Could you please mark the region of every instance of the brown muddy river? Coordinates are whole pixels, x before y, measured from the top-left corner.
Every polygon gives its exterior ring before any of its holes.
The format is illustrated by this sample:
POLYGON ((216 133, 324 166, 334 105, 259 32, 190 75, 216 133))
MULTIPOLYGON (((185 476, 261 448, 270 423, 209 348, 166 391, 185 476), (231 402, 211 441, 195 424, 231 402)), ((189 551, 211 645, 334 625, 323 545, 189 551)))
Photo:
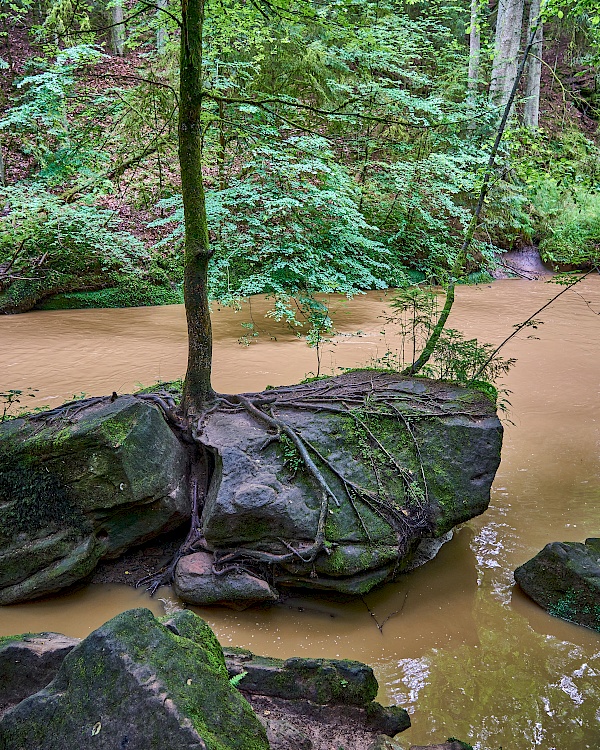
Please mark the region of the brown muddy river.
MULTIPOLYGON (((504 381, 510 405, 502 459, 488 512, 460 528, 434 561, 365 598, 373 616, 362 601, 340 605, 318 600, 296 599, 266 611, 197 610, 212 626, 223 643, 248 647, 259 653, 284 657, 302 655, 354 658, 373 664, 380 682, 380 701, 406 706, 414 726, 400 737, 402 746, 441 742, 452 735, 472 743, 477 750, 579 750, 600 747, 600 634, 552 618, 514 589, 512 571, 550 541, 581 541, 600 532, 600 277, 589 277, 574 291, 569 291, 540 316, 545 323, 536 330, 526 328, 503 352, 519 361, 504 381)), ((183 307, 45 312, 0 318, 0 390, 38 388, 33 405, 54 405, 83 391, 91 395, 128 391, 141 384, 181 377, 185 364, 186 331, 183 307)), ((299 380, 316 369, 316 353, 282 327, 261 318, 265 302, 257 300, 252 312, 263 333, 250 347, 237 343, 250 313, 215 309, 215 389, 226 392, 248 391, 299 380)), ((48 629, 82 637, 118 612, 134 606, 149 606, 158 613, 178 605, 170 591, 163 589, 156 600, 127 587, 95 586, 41 602, 0 608, 0 635, 48 629)), ((499 343, 515 325, 539 307, 558 290, 542 282, 509 280, 460 289, 451 325, 486 342, 499 343)), ((382 293, 369 293, 350 301, 335 301, 338 334, 322 356, 325 372, 362 364, 399 346, 392 330, 382 334, 386 299, 382 293)))

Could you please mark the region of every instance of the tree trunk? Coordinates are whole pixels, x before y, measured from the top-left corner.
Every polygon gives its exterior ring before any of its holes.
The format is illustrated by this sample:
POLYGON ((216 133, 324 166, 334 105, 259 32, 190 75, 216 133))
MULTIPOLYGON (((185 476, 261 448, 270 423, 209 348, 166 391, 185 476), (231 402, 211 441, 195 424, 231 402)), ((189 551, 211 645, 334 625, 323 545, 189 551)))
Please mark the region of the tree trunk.
POLYGON ((111 36, 113 51, 117 56, 124 56, 125 33, 124 16, 123 11, 122 0, 115 0, 114 4, 111 8, 111 21, 112 25, 111 32, 111 36))
POLYGON ((2 148, 2 142, 0 139, 0 186, 6 186, 6 174, 5 165, 2 148))
POLYGON ((470 35, 470 50, 468 76, 469 99, 472 100, 477 90, 480 71, 481 45, 480 6, 480 0, 471 0, 470 35))
POLYGON ((499 0, 495 40, 494 62, 490 87, 490 100, 492 104, 498 107, 500 111, 506 106, 517 74, 519 52, 523 22, 524 6, 524 0, 499 0))
POLYGON ((163 54, 167 38, 167 33, 164 24, 164 14, 160 11, 168 6, 168 0, 156 0, 157 12, 157 17, 158 25, 156 35, 156 46, 158 54, 163 54))
POLYGON ((526 98, 524 110, 524 125, 531 129, 537 129, 539 125, 539 115, 542 64, 543 44, 543 24, 539 21, 541 0, 531 0, 529 20, 528 35, 532 36, 537 24, 537 30, 531 56, 528 65, 526 91, 526 98))
POLYGON ((182 0, 182 19, 180 61, 179 153, 185 226, 184 294, 188 331, 188 362, 183 394, 184 412, 189 415, 200 413, 211 396, 212 335, 207 286, 210 253, 202 170, 202 128, 201 117, 202 95, 202 44, 204 13, 204 0, 182 0))

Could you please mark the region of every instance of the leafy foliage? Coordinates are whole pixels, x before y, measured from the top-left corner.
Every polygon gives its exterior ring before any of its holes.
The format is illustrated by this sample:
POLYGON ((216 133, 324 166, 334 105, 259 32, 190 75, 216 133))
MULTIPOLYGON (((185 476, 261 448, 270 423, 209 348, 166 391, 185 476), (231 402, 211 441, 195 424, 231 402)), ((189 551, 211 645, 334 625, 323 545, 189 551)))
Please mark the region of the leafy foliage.
MULTIPOLYGON (((354 294, 360 290, 406 284, 406 279, 447 282, 471 215, 494 136, 497 112, 489 106, 482 85, 489 76, 493 26, 485 15, 480 22, 483 50, 480 92, 467 91, 469 2, 390 0, 312 5, 282 0, 277 5, 225 0, 207 11, 204 57, 203 152, 213 263, 210 294, 228 305, 257 292, 273 296, 273 313, 293 324, 309 321, 309 342, 316 347, 329 330, 328 316, 315 301, 318 291, 354 294)), ((31 58, 9 94, 10 101, 0 120, 0 135, 9 155, 24 155, 30 164, 28 177, 49 194, 62 192, 65 205, 77 198, 82 222, 87 211, 109 205, 121 217, 142 211, 157 242, 152 253, 152 291, 131 280, 119 291, 84 291, 64 304, 119 304, 129 299, 147 303, 180 299, 173 287, 181 281, 182 213, 176 151, 177 142, 179 9, 175 3, 163 12, 140 2, 127 8, 127 49, 133 50, 130 69, 122 71, 102 49, 103 33, 90 30, 104 25, 95 6, 55 0, 36 9, 33 38, 42 43, 42 55, 31 58)), ((588 263, 594 259, 599 151, 592 141, 572 129, 564 133, 523 130, 514 123, 498 162, 498 171, 467 264, 465 278, 492 266, 497 251, 540 242, 546 258, 555 263, 588 263)), ((578 59, 594 65, 597 2, 579 0, 569 3, 552 1, 545 6, 552 23, 562 14, 584 37, 578 59)), ((7 23, 22 23, 35 12, 27 1, 0 11, 7 23)), ((125 273, 146 278, 147 257, 140 249, 125 273)), ((120 242, 115 242, 116 266, 121 267, 120 242)), ((58 262, 60 254, 52 250, 46 263, 58 262)), ((94 266, 94 250, 87 264, 80 259, 80 268, 94 266)), ((131 220, 132 233, 148 232, 131 220)), ((12 188, 28 190, 27 182, 12 188)))

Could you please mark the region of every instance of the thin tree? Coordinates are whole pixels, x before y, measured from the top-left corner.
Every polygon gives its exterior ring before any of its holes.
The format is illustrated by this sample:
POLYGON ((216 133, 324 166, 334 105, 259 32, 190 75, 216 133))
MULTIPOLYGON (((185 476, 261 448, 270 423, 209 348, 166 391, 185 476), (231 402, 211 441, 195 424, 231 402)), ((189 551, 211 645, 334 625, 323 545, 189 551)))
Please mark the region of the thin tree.
POLYGON ((112 23, 111 28, 111 39, 113 51, 118 56, 124 56, 125 34, 124 16, 122 0, 113 0, 110 7, 111 13, 111 19, 112 23))
POLYGON ((474 212, 466 232, 464 240, 456 258, 450 273, 450 281, 446 290, 446 300, 435 326, 418 359, 402 371, 403 375, 413 375, 419 372, 427 363, 433 354, 446 324, 455 300, 455 291, 457 280, 463 275, 469 251, 478 226, 495 168, 497 156, 521 81, 532 49, 537 35, 538 25, 542 23, 542 13, 545 6, 542 6, 517 70, 511 88, 488 160, 487 166, 474 212))
POLYGON ((183 410, 187 416, 201 413, 213 395, 211 383, 212 351, 212 333, 208 297, 208 269, 211 256, 202 170, 203 31, 205 8, 205 0, 181 0, 182 11, 180 55, 180 88, 179 155, 185 228, 184 273, 184 299, 186 311, 188 334, 188 360, 183 393, 183 410))
POLYGON ((469 97, 472 99, 477 90, 480 74, 481 48, 481 0, 471 0, 470 23, 470 32, 469 45, 470 49, 469 56, 468 83, 469 97))

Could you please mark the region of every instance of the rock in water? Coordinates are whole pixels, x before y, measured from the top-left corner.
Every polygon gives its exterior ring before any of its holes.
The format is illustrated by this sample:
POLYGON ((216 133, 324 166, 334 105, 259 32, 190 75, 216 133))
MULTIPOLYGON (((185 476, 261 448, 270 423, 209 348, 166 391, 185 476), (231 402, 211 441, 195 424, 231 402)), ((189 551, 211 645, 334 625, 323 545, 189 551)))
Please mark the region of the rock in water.
POLYGON ((7 712, 0 723, 0 750, 64 750, 68 748, 95 748, 102 750, 267 750, 269 746, 264 729, 245 700, 230 683, 221 648, 207 624, 189 611, 178 613, 165 626, 158 622, 149 610, 137 609, 117 616, 90 635, 69 653, 52 683, 7 712))
POLYGON ((191 604, 204 605, 221 604, 240 609, 256 604, 277 601, 278 595, 266 581, 241 570, 225 575, 216 575, 213 571, 213 556, 204 552, 198 552, 181 558, 177 565, 174 586, 175 593, 183 600, 191 604))
POLYGON ((235 648, 224 648, 226 664, 231 677, 242 676, 236 684, 239 689, 249 693, 266 696, 272 696, 286 700, 303 700, 318 704, 356 706, 364 707, 373 701, 378 691, 378 684, 371 667, 360 662, 348 660, 318 659, 295 657, 284 660, 269 657, 257 656, 245 649, 235 648))
POLYGON ((555 542, 549 544, 533 558, 515 570, 515 579, 524 592, 547 611, 554 616, 600 631, 600 538, 588 538, 584 544, 573 542, 555 542))
POLYGON ((489 504, 489 490, 501 457, 502 428, 491 400, 481 392, 442 382, 409 378, 394 374, 362 371, 304 385, 276 389, 252 396, 256 404, 263 398, 265 412, 294 429, 338 500, 328 498, 324 548, 314 561, 308 554, 317 534, 323 490, 308 471, 294 442, 285 434, 277 438, 271 426, 250 410, 216 409, 206 416, 200 440, 214 456, 215 469, 201 520, 204 538, 218 560, 255 559, 263 552, 287 558, 275 568, 274 585, 330 590, 347 594, 362 594, 410 567, 423 540, 439 539, 455 526, 484 512, 489 504))
POLYGON ((101 558, 116 557, 128 548, 176 527, 190 516, 190 504, 186 478, 187 454, 168 426, 157 407, 130 395, 84 407, 73 406, 59 418, 40 416, 34 420, 17 419, 0 424, 0 604, 8 604, 38 597, 57 591, 87 576, 101 558))

